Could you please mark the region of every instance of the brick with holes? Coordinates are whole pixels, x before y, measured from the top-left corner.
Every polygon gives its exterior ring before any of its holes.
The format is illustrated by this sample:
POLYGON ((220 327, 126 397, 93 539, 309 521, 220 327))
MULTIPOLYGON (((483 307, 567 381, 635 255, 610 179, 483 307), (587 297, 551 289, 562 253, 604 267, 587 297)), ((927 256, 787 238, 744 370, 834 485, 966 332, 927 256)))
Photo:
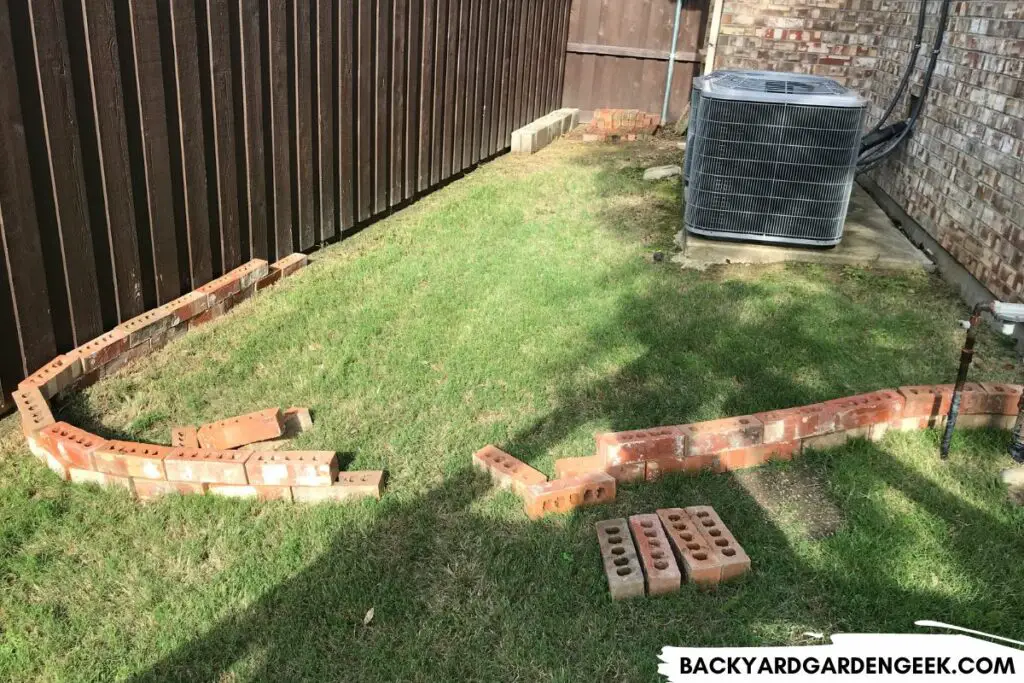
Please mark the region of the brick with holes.
POLYGON ((132 483, 138 500, 146 501, 155 500, 168 495, 183 495, 196 494, 200 495, 204 493, 206 485, 199 483, 175 482, 160 480, 140 478, 134 478, 132 483))
POLYGON ((243 499, 253 499, 266 501, 277 500, 292 501, 292 492, 289 486, 270 486, 207 484, 206 489, 208 493, 221 497, 243 499))
POLYGON ((302 253, 296 252, 281 259, 271 265, 271 271, 279 272, 281 277, 288 277, 304 267, 308 264, 308 256, 302 253))
POLYGON ((602 560, 608 583, 610 593, 613 600, 619 600, 635 597, 642 597, 645 593, 645 584, 639 558, 630 534, 627 520, 620 518, 601 521, 595 524, 602 560))
POLYGON ((665 530, 678 563, 682 567, 689 582, 706 586, 715 586, 721 581, 722 571, 721 563, 687 512, 681 508, 657 509, 656 513, 665 530))
POLYGON ((742 417, 728 418, 684 425, 679 428, 686 434, 687 448, 687 455, 696 456, 716 454, 720 451, 757 445, 762 442, 763 427, 760 421, 751 415, 742 417))
POLYGON ((57 422, 45 428, 38 433, 38 438, 48 449, 59 454, 73 466, 83 469, 94 469, 94 452, 106 443, 104 439, 64 422, 57 422))
POLYGON ((161 307, 171 316, 171 326, 177 326, 189 321, 204 312, 209 306, 209 297, 201 292, 195 291, 186 294, 168 303, 161 307))
POLYGON ((338 480, 329 486, 292 486, 292 495, 295 502, 312 503, 331 501, 340 501, 364 498, 373 498, 379 500, 383 494, 384 480, 384 471, 352 471, 339 473, 338 480))
POLYGON ((656 514, 640 514, 630 516, 629 523, 645 577, 648 595, 660 595, 678 592, 681 582, 681 574, 659 518, 656 514))
POLYGON ((245 465, 249 483, 254 485, 289 486, 329 486, 336 480, 338 473, 338 460, 335 452, 319 451, 253 451, 245 465))
POLYGON ((500 487, 510 489, 521 495, 527 486, 547 482, 547 476, 492 445, 488 445, 473 454, 472 460, 473 466, 477 469, 488 474, 500 487))
POLYGON ((37 432, 27 437, 26 441, 30 451, 44 464, 52 471, 58 475, 62 480, 67 481, 70 479, 71 462, 57 450, 44 443, 40 438, 40 433, 37 432))
POLYGON ((175 319, 167 309, 156 308, 133 318, 117 327, 128 336, 128 347, 133 348, 149 340, 154 336, 164 332, 171 327, 175 319))
POLYGON ((58 356, 31 375, 20 382, 18 386, 19 390, 38 388, 45 398, 51 398, 72 385, 82 374, 82 365, 80 355, 74 351, 68 354, 58 356))
POLYGON ((15 391, 12 396, 19 412, 23 434, 28 436, 50 425, 54 424, 55 420, 47 401, 38 387, 27 387, 26 389, 15 391))
POLYGON ((605 503, 614 501, 616 493, 616 479, 606 473, 591 473, 529 486, 524 490, 525 511, 530 518, 537 519, 549 513, 564 513, 580 507, 605 503))
POLYGON ((123 488, 128 491, 133 497, 135 492, 133 480, 129 477, 115 475, 111 474, 76 468, 70 468, 69 473, 70 482, 81 484, 94 484, 106 488, 123 488))
POLYGON ((200 448, 198 437, 198 429, 194 426, 189 425, 171 428, 171 446, 179 448, 200 448))
POLYGON ((722 567, 721 580, 725 582, 748 572, 751 567, 751 560, 711 506, 692 506, 685 509, 693 521, 696 528, 704 537, 712 551, 717 555, 722 567))
POLYGON ((128 334, 120 329, 116 328, 96 338, 76 349, 81 360, 83 373, 91 373, 112 362, 128 349, 128 334))
POLYGON ((780 442, 786 442, 832 432, 835 428, 835 413, 825 404, 820 403, 812 405, 765 412, 753 415, 763 424, 763 443, 768 444, 780 442))
POLYGON ((580 474, 595 473, 605 473, 613 477, 619 482, 639 481, 644 479, 646 469, 643 461, 629 463, 622 465, 608 465, 601 455, 556 459, 555 464, 556 479, 566 478, 580 474))
POLYGON ((280 437, 283 433, 283 420, 281 411, 277 408, 268 409, 234 417, 201 426, 198 430, 198 437, 201 447, 216 450, 226 450, 280 437))
POLYGON ((142 443, 113 440, 105 443, 94 450, 92 456, 95 470, 110 474, 157 480, 166 478, 164 460, 174 450, 167 447, 142 443))
POLYGON ((871 438, 879 438, 884 435, 885 427, 891 424, 896 424, 902 419, 905 399, 898 391, 884 390, 824 402, 825 406, 831 410, 835 417, 835 431, 864 428, 883 427, 871 431, 871 438))
POLYGON ((685 438, 683 432, 677 427, 670 426, 650 429, 621 432, 610 432, 597 435, 597 452, 605 461, 608 466, 624 466, 632 463, 663 458, 682 457, 685 453, 685 438))
POLYGON ((219 484, 248 484, 245 463, 250 455, 250 451, 181 448, 183 449, 171 449, 164 459, 165 472, 168 480, 189 482, 219 484))
POLYGON ((303 433, 310 430, 313 426, 311 414, 308 408, 293 407, 282 411, 283 431, 281 438, 258 442, 250 445, 251 450, 262 451, 269 451, 278 450, 303 433))
POLYGON ((953 385, 923 385, 921 386, 901 386, 898 391, 904 398, 904 409, 900 424, 905 429, 914 429, 939 426, 944 423, 950 407, 953 385))
POLYGON ((989 414, 1003 416, 1017 416, 1023 389, 1021 385, 994 383, 980 383, 986 394, 984 412, 989 414))

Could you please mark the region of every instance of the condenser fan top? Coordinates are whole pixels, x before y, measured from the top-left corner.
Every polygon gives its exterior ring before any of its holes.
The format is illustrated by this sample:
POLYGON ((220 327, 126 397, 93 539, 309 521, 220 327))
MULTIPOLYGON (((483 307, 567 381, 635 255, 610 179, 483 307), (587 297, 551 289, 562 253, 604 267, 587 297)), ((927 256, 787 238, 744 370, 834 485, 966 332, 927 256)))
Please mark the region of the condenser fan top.
POLYGON ((702 84, 703 95, 712 98, 839 107, 863 107, 867 104, 861 96, 830 79, 814 75, 756 71, 730 71, 711 74, 702 84))

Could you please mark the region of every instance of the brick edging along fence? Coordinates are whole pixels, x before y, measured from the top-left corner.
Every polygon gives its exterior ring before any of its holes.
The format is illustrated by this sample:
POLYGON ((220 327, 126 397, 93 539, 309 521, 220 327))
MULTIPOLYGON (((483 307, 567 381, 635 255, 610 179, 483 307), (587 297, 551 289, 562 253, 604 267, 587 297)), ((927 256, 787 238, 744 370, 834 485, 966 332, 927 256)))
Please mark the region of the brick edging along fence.
MULTIPOLYGON (((111 375, 128 363, 164 346, 169 341, 228 312, 234 306, 307 265, 307 256, 297 252, 273 264, 256 259, 180 298, 130 320, 111 331, 55 359, 22 382, 13 396, 19 410, 23 432, 31 452, 66 481, 122 487, 143 501, 171 493, 209 493, 222 496, 312 502, 382 496, 383 471, 339 472, 335 452, 262 452, 258 448, 233 450, 230 442, 219 449, 198 447, 204 429, 216 431, 221 422, 196 430, 175 430, 172 447, 106 439, 54 419, 48 401, 111 375)), ((273 420, 279 423, 281 412, 272 408, 273 420)))
MULTIPOLYGON (((953 385, 903 386, 810 405, 684 425, 657 427, 651 429, 598 434, 596 455, 556 460, 554 480, 548 482, 542 473, 490 445, 475 454, 472 462, 477 468, 488 472, 500 484, 523 496, 526 512, 531 518, 615 500, 616 483, 655 479, 669 472, 697 473, 706 470, 720 473, 762 465, 773 460, 790 460, 807 448, 826 448, 841 445, 853 438, 880 439, 889 429, 910 430, 944 426, 952 398, 953 385)), ((997 383, 969 383, 965 386, 957 426, 967 428, 988 427, 1013 428, 1023 386, 997 383)))

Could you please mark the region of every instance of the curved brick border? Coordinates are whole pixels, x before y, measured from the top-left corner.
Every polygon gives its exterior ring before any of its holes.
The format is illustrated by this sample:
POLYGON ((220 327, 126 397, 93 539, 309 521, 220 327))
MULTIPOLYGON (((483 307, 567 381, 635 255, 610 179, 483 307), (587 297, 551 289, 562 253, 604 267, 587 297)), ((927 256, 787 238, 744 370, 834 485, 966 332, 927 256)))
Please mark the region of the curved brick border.
MULTIPOLYGON (((251 449, 229 450, 231 443, 220 450, 197 447, 202 429, 190 435, 176 429, 173 447, 105 439, 53 418, 48 401, 115 373, 129 361, 141 358, 181 335, 220 316, 259 291, 304 267, 309 259, 298 252, 272 264, 256 259, 169 303, 131 319, 111 331, 54 360, 20 383, 13 397, 21 416, 22 430, 31 451, 65 481, 123 487, 140 500, 149 500, 170 493, 207 493, 229 497, 291 500, 309 502, 381 496, 383 481, 382 471, 338 472, 337 453, 261 451, 256 443, 251 449)), ((281 423, 282 412, 272 408, 267 419, 281 423)), ((216 431, 221 422, 202 428, 216 431)))
MULTIPOLYGON (((527 513, 531 517, 614 500, 617 482, 652 480, 671 472, 725 472, 757 466, 773 460, 790 460, 807 448, 829 448, 859 437, 878 441, 889 429, 910 430, 944 426, 952 398, 953 385, 903 386, 805 406, 704 422, 596 435, 597 455, 556 460, 554 480, 537 482, 538 471, 489 445, 474 455, 474 465, 491 473, 494 478, 523 496, 527 513)), ((964 389, 957 426, 965 428, 991 427, 1013 429, 1023 386, 997 383, 968 383, 964 389)))

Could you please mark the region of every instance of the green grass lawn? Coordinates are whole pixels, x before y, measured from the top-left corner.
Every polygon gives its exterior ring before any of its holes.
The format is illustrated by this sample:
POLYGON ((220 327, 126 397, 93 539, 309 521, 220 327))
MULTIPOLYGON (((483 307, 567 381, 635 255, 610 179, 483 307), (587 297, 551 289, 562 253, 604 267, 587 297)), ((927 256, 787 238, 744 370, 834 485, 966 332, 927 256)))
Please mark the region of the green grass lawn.
MULTIPOLYGON (((502 158, 316 257, 309 269, 72 400, 61 417, 105 435, 167 443, 172 425, 209 421, 269 406, 309 406, 316 424, 295 446, 339 451, 350 469, 386 468, 391 479, 383 501, 311 507, 190 497, 139 505, 117 492, 64 484, 30 456, 11 417, 0 424, 0 680, 86 680, 653 680, 662 645, 742 645, 806 643, 805 631, 910 631, 915 619, 931 618, 1016 638, 1024 635, 1024 510, 1010 506, 997 479, 1008 434, 986 431, 958 434, 950 462, 938 462, 936 433, 891 434, 880 444, 862 442, 758 471, 774 505, 751 493, 750 476, 710 475, 622 486, 613 505, 531 523, 516 496, 495 490, 470 467, 470 454, 490 441, 551 475, 554 458, 592 454, 594 432, 688 422, 802 404, 898 385, 953 381, 962 334, 955 323, 967 310, 935 276, 814 267, 735 269, 698 273, 650 259, 654 250, 670 250, 679 222, 678 183, 643 183, 642 168, 678 157, 673 145, 606 147, 563 142, 531 158, 502 158), (674 597, 610 602, 591 524, 599 519, 697 503, 715 506, 754 561, 750 577, 710 593, 685 587, 674 597), (837 531, 828 536, 808 531, 808 510, 785 482, 801 480, 833 509, 837 531)), ((972 378, 1022 381, 1008 345, 986 333, 972 378)))

